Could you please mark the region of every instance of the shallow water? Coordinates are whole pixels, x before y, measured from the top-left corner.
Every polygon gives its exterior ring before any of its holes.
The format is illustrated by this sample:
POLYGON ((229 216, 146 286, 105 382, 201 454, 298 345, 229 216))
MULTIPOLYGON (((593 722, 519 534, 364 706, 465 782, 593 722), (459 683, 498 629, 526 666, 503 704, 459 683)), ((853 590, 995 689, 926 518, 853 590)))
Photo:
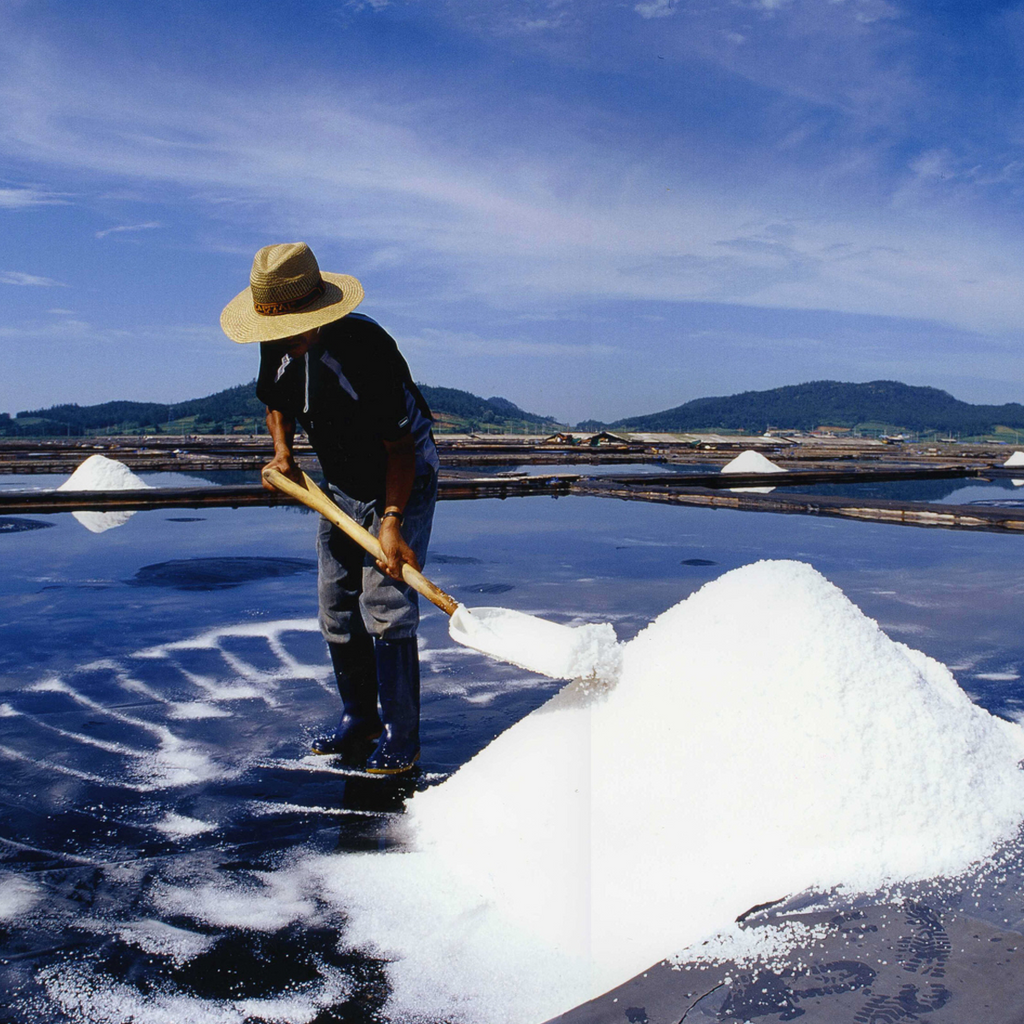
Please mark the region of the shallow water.
MULTIPOLYGON (((92 535, 68 515, 0 518, 0 761, 5 769, 0 780, 0 989, 16 1021, 189 1020, 374 1021, 389 984, 383 955, 351 950, 346 943, 344 903, 302 888, 287 868, 299 854, 380 853, 402 843, 397 823, 407 788, 434 785, 546 698, 560 685, 451 645, 443 614, 428 606, 420 633, 424 666, 423 761, 417 779, 396 783, 345 775, 307 752, 309 738, 338 713, 325 652, 315 626, 315 590, 311 562, 315 517, 300 509, 252 509, 138 513, 120 528, 92 535), (45 524, 37 529, 4 526, 13 519, 45 524)), ((439 504, 428 575, 467 604, 503 605, 561 620, 611 621, 624 640, 707 581, 758 558, 796 558, 812 563, 894 637, 948 664, 975 702, 1008 719, 1024 714, 1022 538, 588 499, 518 499, 439 504)))

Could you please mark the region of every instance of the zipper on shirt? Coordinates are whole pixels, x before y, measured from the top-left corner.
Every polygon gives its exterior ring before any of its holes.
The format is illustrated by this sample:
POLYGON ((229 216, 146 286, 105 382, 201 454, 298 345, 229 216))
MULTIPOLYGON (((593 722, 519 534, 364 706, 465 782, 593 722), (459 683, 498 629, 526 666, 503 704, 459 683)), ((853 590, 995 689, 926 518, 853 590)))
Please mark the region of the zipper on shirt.
POLYGON ((304 358, 304 369, 305 373, 304 388, 304 404, 303 413, 309 413, 309 353, 307 349, 304 358))

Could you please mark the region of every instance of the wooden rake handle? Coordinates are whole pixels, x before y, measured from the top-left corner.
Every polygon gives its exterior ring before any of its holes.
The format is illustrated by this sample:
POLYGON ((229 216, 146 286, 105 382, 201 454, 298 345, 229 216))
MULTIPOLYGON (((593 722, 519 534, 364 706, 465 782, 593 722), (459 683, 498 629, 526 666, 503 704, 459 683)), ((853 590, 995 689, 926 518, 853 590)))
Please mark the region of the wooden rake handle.
MULTIPOLYGON (((307 474, 302 473, 303 481, 300 485, 276 470, 265 467, 262 473, 263 479, 280 491, 296 499, 321 514, 376 559, 383 560, 383 553, 378 539, 348 516, 326 495, 307 474)), ((409 564, 403 563, 402 575, 405 582, 451 617, 459 603, 409 564)))

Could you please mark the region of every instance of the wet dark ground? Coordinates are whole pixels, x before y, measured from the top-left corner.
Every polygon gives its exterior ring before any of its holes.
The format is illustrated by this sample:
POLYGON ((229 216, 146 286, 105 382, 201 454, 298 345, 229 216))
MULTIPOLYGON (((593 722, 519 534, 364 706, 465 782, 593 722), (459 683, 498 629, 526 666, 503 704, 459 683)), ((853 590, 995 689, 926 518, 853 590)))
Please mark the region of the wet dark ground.
MULTIPOLYGON (((34 519, 50 528, 0 527, 0 946, 0 1021, 380 1021, 389 990, 384 956, 346 947, 344 911, 315 894, 289 891, 276 869, 297 850, 332 853, 383 851, 401 841, 395 826, 410 789, 436 784, 559 686, 452 645, 443 615, 428 607, 422 626, 424 759, 415 778, 396 782, 354 776, 307 753, 309 738, 338 713, 325 652, 314 626, 313 515, 284 509, 214 509, 195 517, 141 512, 117 529, 92 535, 67 514, 34 519), (274 898, 227 899, 223 882, 253 878, 274 898)), ((532 498, 439 505, 428 575, 467 604, 498 604, 565 620, 612 621, 623 640, 710 579, 760 557, 810 561, 894 637, 948 664, 975 702, 1011 720, 1023 715, 1024 538, 579 499, 532 498)), ((989 878, 972 912, 1001 934, 1021 931, 1020 870, 1014 861, 989 878)), ((811 1000, 800 996, 788 1010, 710 1000, 693 1019, 795 1019, 811 1000)), ((927 1019, 924 997, 900 1010, 898 1006, 870 1021, 927 1019)), ((929 908, 953 910, 947 894, 929 908)))

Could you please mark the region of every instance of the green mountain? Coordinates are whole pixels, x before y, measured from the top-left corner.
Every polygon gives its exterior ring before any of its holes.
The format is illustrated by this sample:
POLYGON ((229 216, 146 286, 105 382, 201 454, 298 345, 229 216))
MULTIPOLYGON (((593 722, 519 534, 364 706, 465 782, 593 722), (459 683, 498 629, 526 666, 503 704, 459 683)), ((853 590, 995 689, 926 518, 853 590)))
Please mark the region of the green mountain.
POLYGON ((525 411, 507 399, 496 396, 484 399, 465 391, 456 389, 418 384, 435 417, 435 432, 493 432, 550 434, 559 428, 560 424, 552 417, 542 417, 525 411))
POLYGON ((884 429, 969 436, 993 435, 997 427, 1024 428, 1024 405, 1014 403, 997 406, 974 405, 958 400, 938 388, 914 387, 890 380, 858 384, 829 381, 817 381, 768 390, 746 392, 732 396, 697 399, 661 412, 619 420, 611 424, 578 424, 579 429, 596 429, 603 426, 626 431, 657 432, 682 432, 704 430, 763 432, 767 427, 809 430, 824 426, 858 429, 884 429))
MULTIPOLYGON (((256 399, 254 381, 204 397, 173 404, 117 401, 88 406, 65 404, 37 410, 18 412, 15 417, 0 413, 0 436, 78 436, 100 434, 211 434, 264 432, 264 406, 256 399)), ((435 416, 435 431, 440 432, 476 432, 550 433, 560 425, 552 418, 528 413, 506 399, 499 397, 485 399, 457 389, 419 385, 435 416)))

